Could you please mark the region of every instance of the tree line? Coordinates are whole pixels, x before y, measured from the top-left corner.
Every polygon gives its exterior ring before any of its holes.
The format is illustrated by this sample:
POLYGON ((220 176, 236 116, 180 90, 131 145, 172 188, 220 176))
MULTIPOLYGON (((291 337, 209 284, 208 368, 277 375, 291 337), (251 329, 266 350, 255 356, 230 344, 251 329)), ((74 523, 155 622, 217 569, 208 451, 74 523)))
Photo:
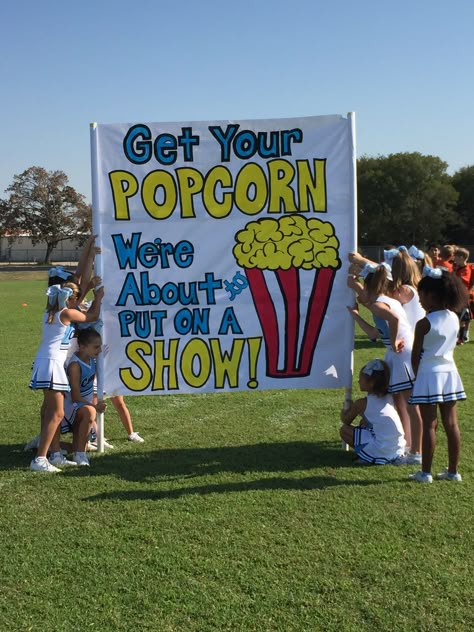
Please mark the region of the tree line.
MULTIPOLYGON (((447 173, 447 164, 438 157, 414 152, 404 152, 375 157, 362 156, 357 163, 359 245, 414 244, 422 248, 431 243, 455 243, 461 245, 474 244, 474 165, 461 168, 452 176, 447 173)), ((6 198, 0 200, 0 235, 8 238, 10 244, 22 234, 29 234, 33 244, 46 243, 45 263, 50 263, 52 251, 62 240, 73 239, 83 240, 91 233, 92 211, 84 196, 68 185, 68 178, 63 171, 48 171, 36 165, 13 177, 13 182, 6 190, 6 198)))

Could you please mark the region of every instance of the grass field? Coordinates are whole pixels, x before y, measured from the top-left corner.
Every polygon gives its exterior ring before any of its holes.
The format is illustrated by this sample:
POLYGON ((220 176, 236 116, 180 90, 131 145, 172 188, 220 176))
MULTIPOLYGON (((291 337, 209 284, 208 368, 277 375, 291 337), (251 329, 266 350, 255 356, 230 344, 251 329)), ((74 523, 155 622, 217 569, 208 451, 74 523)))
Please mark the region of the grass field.
MULTIPOLYGON (((41 476, 28 470, 31 455, 23 451, 24 442, 38 431, 41 395, 28 390, 31 364, 39 341, 41 313, 44 305, 44 278, 7 274, 0 279, 2 359, 0 363, 0 535, 0 631, 221 631, 472 630, 474 626, 473 519, 474 441, 470 399, 458 406, 462 436, 461 483, 436 482, 426 486, 407 481, 407 475, 416 468, 391 466, 360 468, 353 465, 353 454, 341 450, 338 431, 343 391, 282 391, 127 399, 136 428, 147 439, 143 445, 129 444, 115 411, 106 414, 106 434, 116 449, 93 457, 91 469, 41 476)), ((456 360, 468 394, 472 398, 474 382, 473 356, 474 342, 456 350, 456 360)), ((357 332, 355 368, 384 351, 357 332)), ((446 464, 446 441, 441 429, 433 471, 441 471, 446 464)))

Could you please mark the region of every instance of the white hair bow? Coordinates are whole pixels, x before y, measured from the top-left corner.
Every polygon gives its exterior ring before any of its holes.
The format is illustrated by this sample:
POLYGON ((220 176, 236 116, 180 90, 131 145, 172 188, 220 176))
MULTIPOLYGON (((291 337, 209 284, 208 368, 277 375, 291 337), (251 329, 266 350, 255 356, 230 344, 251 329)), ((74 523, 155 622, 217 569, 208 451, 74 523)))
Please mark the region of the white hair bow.
POLYGON ((385 268, 387 277, 388 280, 392 281, 393 279, 392 273, 390 265, 386 262, 382 262, 378 267, 378 268, 382 267, 385 268))
POLYGON ((382 360, 379 359, 375 359, 370 361, 362 368, 362 372, 366 375, 372 376, 372 374, 376 371, 383 371, 384 369, 384 365, 382 360))
POLYGON ((54 285, 47 288, 46 294, 48 297, 48 303, 50 306, 54 306, 56 301, 60 309, 65 309, 68 298, 73 294, 73 290, 70 288, 63 288, 59 285, 54 285))
POLYGON ((425 265, 423 269, 423 277, 427 277, 426 276, 430 277, 434 279, 440 279, 442 276, 442 270, 438 268, 433 268, 427 265, 425 265))
POLYGON ((388 280, 393 280, 391 269, 388 263, 384 262, 378 265, 370 262, 367 262, 364 266, 359 274, 364 279, 371 273, 373 273, 382 267, 385 268, 386 273, 388 280))

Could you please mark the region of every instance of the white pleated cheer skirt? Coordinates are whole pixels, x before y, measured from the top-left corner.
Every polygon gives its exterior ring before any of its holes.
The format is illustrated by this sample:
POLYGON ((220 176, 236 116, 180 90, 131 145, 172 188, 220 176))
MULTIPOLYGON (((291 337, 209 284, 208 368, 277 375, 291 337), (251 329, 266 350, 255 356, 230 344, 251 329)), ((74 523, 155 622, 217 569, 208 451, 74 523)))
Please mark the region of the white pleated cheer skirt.
POLYGON ((69 391, 70 387, 64 365, 64 360, 55 360, 43 358, 37 358, 34 362, 32 371, 32 375, 29 386, 32 389, 49 389, 57 391, 69 391))
POLYGON ((398 392, 411 389, 414 381, 414 376, 411 365, 411 350, 404 350, 398 353, 397 353, 390 349, 387 349, 384 359, 390 370, 390 381, 388 391, 391 393, 398 392))
POLYGON ((416 378, 409 402, 413 404, 435 404, 466 399, 463 385, 457 370, 443 372, 419 373, 416 378))

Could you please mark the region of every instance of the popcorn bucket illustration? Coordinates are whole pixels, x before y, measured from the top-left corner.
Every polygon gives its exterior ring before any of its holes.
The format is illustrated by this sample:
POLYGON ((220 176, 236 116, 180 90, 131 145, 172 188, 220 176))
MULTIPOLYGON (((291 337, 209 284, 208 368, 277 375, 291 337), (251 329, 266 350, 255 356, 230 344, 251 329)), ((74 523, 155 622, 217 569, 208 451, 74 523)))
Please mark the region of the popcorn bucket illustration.
POLYGON ((238 232, 236 236, 237 243, 233 250, 237 262, 244 269, 264 338, 266 350, 266 376, 278 378, 301 377, 310 375, 314 354, 327 308, 336 271, 341 265, 338 255, 339 243, 335 235, 332 224, 314 218, 308 219, 298 214, 284 215, 277 220, 267 218, 247 224, 244 230, 238 232), (305 320, 301 323, 301 287, 300 270, 315 270, 311 290, 308 300, 305 320), (279 320, 266 277, 269 273, 275 275, 283 301, 284 313, 279 320), (283 354, 280 353, 280 342, 283 338, 283 354))

